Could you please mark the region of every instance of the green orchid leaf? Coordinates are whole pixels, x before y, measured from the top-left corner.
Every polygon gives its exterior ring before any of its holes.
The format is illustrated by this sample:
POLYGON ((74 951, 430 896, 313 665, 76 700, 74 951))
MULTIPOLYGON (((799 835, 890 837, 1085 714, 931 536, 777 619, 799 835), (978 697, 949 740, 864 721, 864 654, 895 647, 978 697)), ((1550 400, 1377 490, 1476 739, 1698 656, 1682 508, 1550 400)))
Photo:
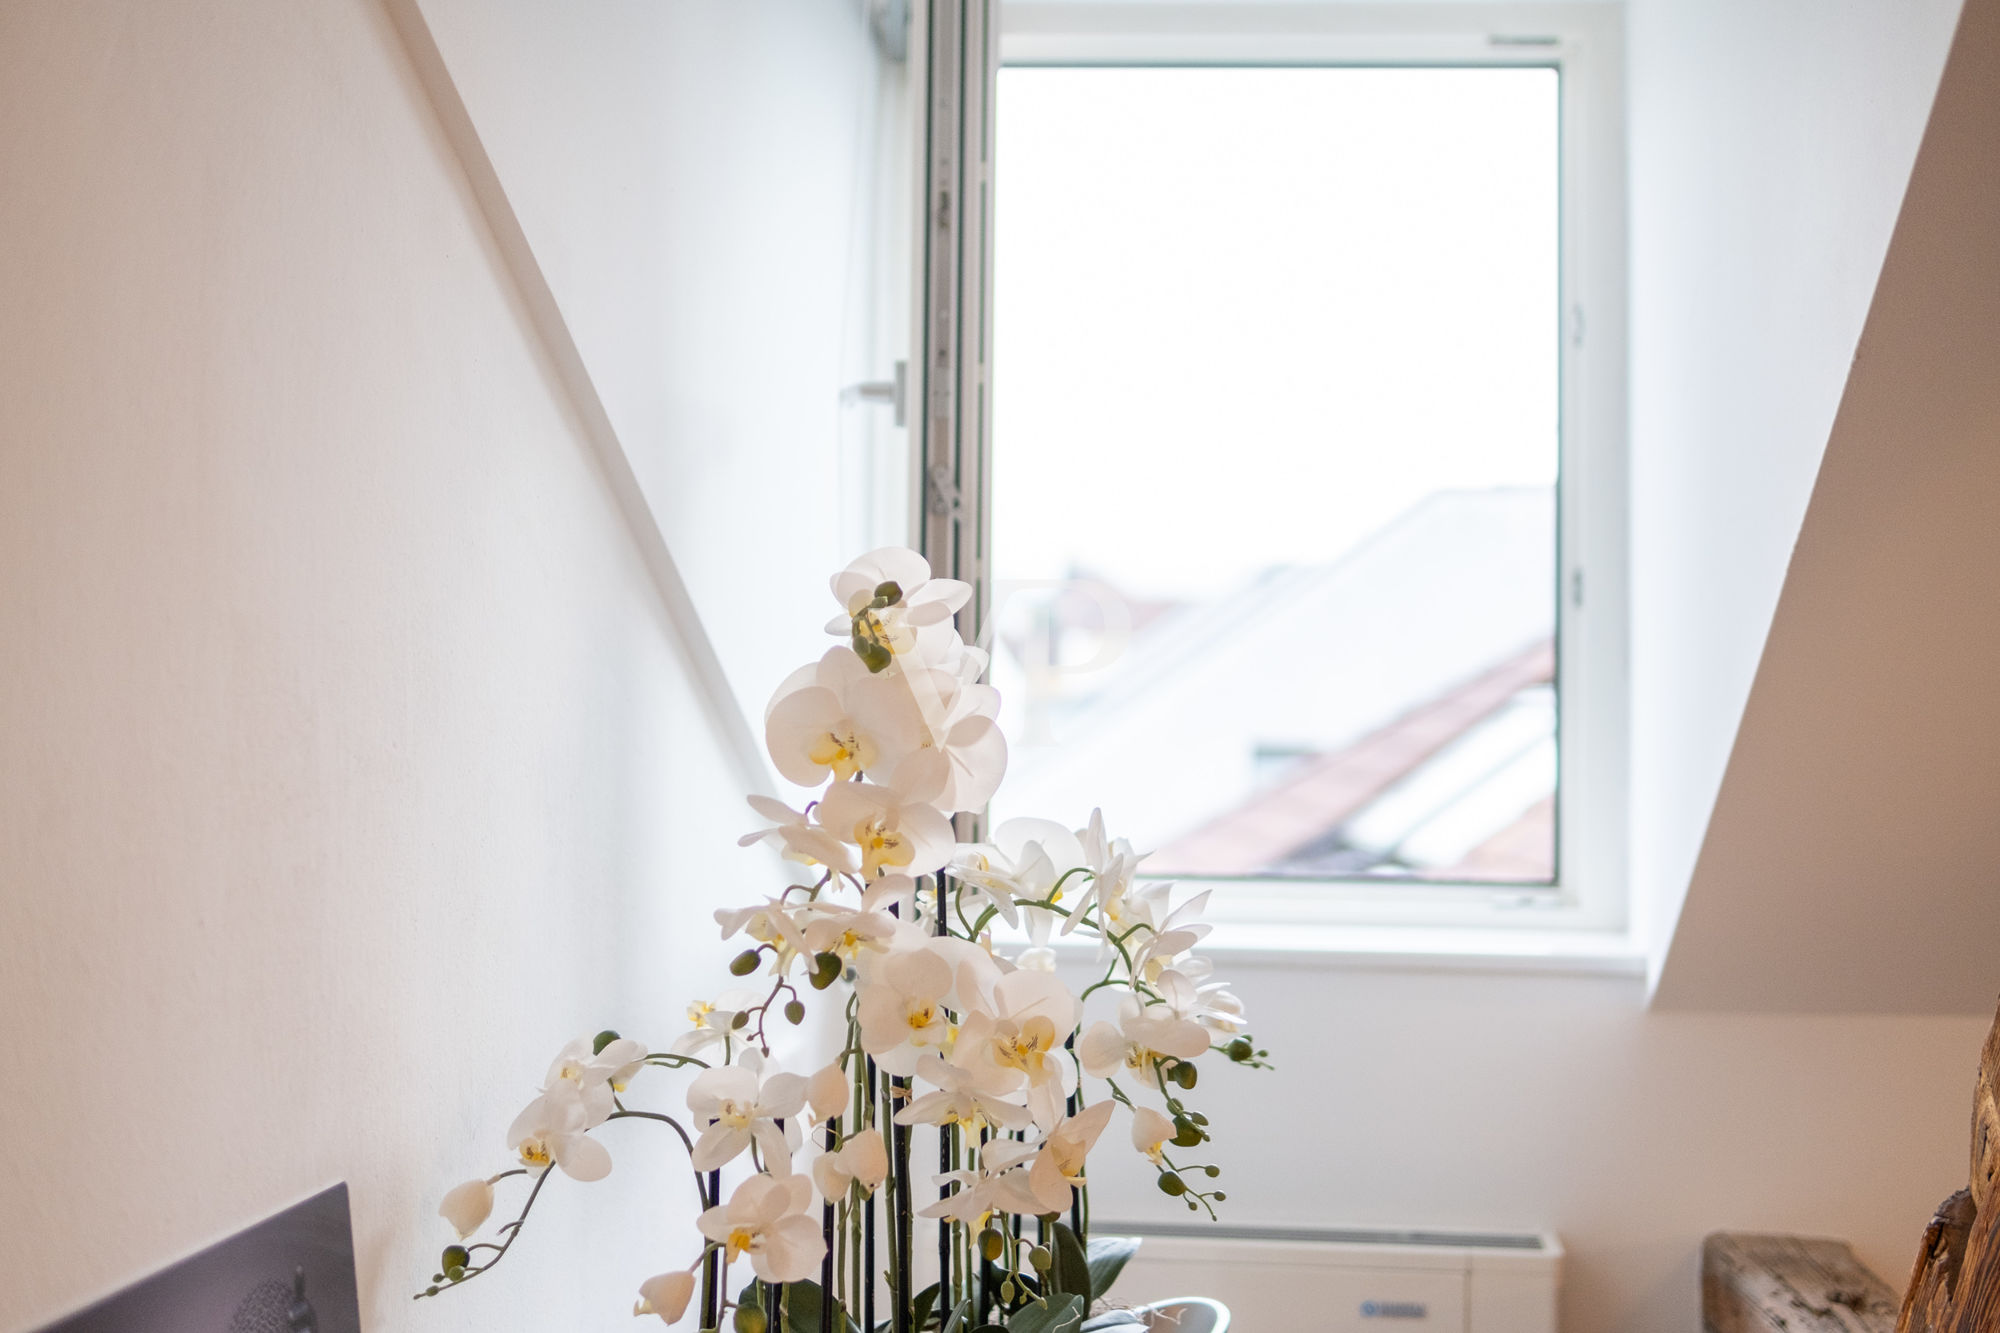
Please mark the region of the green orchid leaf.
POLYGON ((1060 1295, 1047 1303, 1032 1303, 1021 1308, 1010 1317, 1007 1326, 1009 1333, 1079 1333, 1086 1308, 1085 1300, 1079 1294, 1060 1295))
POLYGON ((1054 1262, 1050 1280, 1054 1291, 1080 1296, 1086 1308, 1094 1298, 1093 1277, 1085 1248, 1073 1230, 1063 1223, 1056 1223, 1050 1229, 1054 1262))
POLYGON ((1087 1263, 1092 1286, 1093 1298, 1104 1295, 1111 1287, 1125 1266, 1139 1249, 1141 1241, 1140 1237, 1092 1236, 1087 1245, 1087 1263))
POLYGON ((912 1328, 922 1331, 928 1325, 933 1307, 939 1295, 939 1286, 934 1283, 917 1294, 913 1304, 913 1317, 912 1328))

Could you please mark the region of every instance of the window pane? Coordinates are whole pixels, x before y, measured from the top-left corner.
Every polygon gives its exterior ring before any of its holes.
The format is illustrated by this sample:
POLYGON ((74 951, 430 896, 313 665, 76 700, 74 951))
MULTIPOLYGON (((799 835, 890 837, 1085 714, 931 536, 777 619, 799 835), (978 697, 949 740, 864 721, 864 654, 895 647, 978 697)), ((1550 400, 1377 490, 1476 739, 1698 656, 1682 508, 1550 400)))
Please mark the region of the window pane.
POLYGON ((1000 72, 996 195, 994 484, 995 682, 1008 694, 1013 762, 994 817, 1033 813, 1080 825, 1095 804, 1167 874, 1550 882, 1555 871, 1558 384, 1558 73, 1548 68, 1015 68, 1000 72))

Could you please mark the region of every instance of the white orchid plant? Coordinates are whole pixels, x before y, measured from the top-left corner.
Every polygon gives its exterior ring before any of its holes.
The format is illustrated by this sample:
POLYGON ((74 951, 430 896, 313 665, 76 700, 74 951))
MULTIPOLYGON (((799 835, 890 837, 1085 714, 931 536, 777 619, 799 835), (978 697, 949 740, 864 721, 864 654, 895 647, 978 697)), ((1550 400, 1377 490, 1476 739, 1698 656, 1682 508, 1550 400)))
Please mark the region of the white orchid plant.
POLYGON ((604 1178, 613 1162, 594 1131, 627 1118, 671 1126, 688 1151, 702 1243, 690 1262, 642 1282, 634 1312, 677 1324, 694 1311, 703 1330, 882 1333, 1061 1333, 1120 1318, 1092 1307, 1137 1242, 1090 1237, 1086 1162, 1120 1113, 1163 1191, 1213 1216, 1219 1167, 1193 1159, 1211 1136, 1207 1118, 1186 1102, 1205 1060, 1268 1068, 1244 1025, 1244 1009, 1193 950, 1209 929, 1197 920, 1206 892, 1176 903, 1173 885, 1139 880, 1140 857, 1095 815, 1081 831, 1043 820, 1009 820, 983 841, 960 841, 999 784, 1008 760, 984 653, 962 641, 954 621, 971 588, 932 574, 917 552, 893 547, 864 556, 833 577, 838 645, 781 683, 766 713, 766 745, 780 775, 818 793, 799 810, 764 796, 749 801, 768 825, 741 840, 775 844, 800 881, 765 900, 715 913, 724 937, 746 941, 729 966, 739 985, 690 1008, 691 1028, 661 1052, 610 1031, 566 1045, 506 1135, 517 1166, 449 1191, 439 1212, 458 1232, 423 1298, 487 1273, 512 1249, 539 1193, 557 1171, 578 1182, 604 1178), (809 998, 826 1007, 832 1054, 780 1070, 771 1037, 806 1023, 809 998), (632 1104, 629 1091, 641 1073, 696 1068, 685 1090, 686 1120, 632 1104), (1053 939, 1074 936, 1087 982, 1074 990, 1057 971, 1053 939), (502 1183, 525 1187, 517 1216, 481 1239, 502 1183), (937 1249, 920 1286, 916 1218, 934 1220, 937 1249), (935 1171, 912 1151, 920 1133, 935 1171))

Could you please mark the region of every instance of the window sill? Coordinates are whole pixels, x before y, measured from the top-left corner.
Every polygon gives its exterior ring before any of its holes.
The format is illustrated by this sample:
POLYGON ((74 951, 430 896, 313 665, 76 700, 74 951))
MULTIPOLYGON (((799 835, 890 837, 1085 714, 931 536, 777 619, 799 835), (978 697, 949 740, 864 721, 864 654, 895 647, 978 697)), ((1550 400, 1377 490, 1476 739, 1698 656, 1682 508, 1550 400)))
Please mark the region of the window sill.
MULTIPOLYGON (((1486 927, 1378 926, 1343 924, 1259 924, 1222 921, 1198 947, 1197 952, 1229 969, 1251 968, 1469 973, 1620 978, 1644 981, 1648 958, 1627 933, 1571 929, 1503 929, 1486 927)), ((1081 955, 1094 950, 1094 945, 1066 940, 1057 946, 1064 955, 1081 955)))
POLYGON ((1219 924, 1198 951, 1230 966, 1563 975, 1644 979, 1647 957, 1625 932, 1409 926, 1401 927, 1295 923, 1262 925, 1237 922, 1219 924))

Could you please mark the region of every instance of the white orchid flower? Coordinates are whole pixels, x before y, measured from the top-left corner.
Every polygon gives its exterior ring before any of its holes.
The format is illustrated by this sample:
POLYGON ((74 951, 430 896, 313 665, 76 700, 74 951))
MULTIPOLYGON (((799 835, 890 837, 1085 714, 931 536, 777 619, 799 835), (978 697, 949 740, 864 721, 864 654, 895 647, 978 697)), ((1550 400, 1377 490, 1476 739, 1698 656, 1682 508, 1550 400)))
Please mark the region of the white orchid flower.
POLYGON ((507 1133, 507 1145, 531 1173, 540 1174, 554 1164, 576 1181, 596 1181, 609 1173, 612 1163, 608 1152, 600 1143, 588 1137, 589 1115, 581 1096, 573 1084, 563 1081, 531 1102, 514 1121, 507 1133))
POLYGON ((796 1118, 806 1102, 807 1080, 798 1075, 766 1070, 763 1061, 754 1050, 746 1052, 740 1064, 707 1069, 695 1078, 687 1093, 687 1104, 701 1131, 690 1158, 695 1171, 714 1170, 741 1154, 753 1141, 759 1146, 765 1170, 780 1175, 790 1175, 791 1157, 803 1139, 796 1118))
POLYGON ((760 905, 731 909, 716 909, 714 916, 721 928, 722 938, 726 940, 741 932, 762 943, 773 946, 777 955, 777 974, 784 975, 794 959, 809 951, 805 937, 794 915, 795 909, 788 906, 782 898, 772 898, 760 905))
POLYGON ((1208 1031, 1192 1020, 1180 1018, 1167 1005, 1147 1005, 1132 995, 1121 1001, 1118 1025, 1103 1021, 1093 1024, 1079 1039, 1076 1050, 1085 1072, 1094 1077, 1110 1078, 1122 1069, 1137 1072, 1149 1078, 1155 1065, 1163 1058, 1191 1060, 1211 1049, 1208 1031))
POLYGON ((811 954, 830 953, 852 962, 864 949, 879 950, 888 948, 896 932, 897 920, 885 912, 855 908, 821 899, 802 906, 798 913, 804 947, 811 954))
POLYGON ((1079 847, 1080 864, 1089 870, 1088 882, 1072 906, 1070 917, 1062 932, 1068 935, 1081 921, 1087 908, 1096 903, 1100 931, 1107 936, 1121 932, 1131 924, 1126 918, 1126 906, 1138 865, 1144 858, 1144 854, 1135 853, 1127 839, 1106 836, 1101 810, 1093 810, 1089 825, 1075 834, 1079 847))
POLYGON ((490 1180, 476 1179, 464 1183, 447 1192, 440 1204, 439 1213, 454 1229, 461 1240, 468 1238, 476 1232, 490 1216, 494 1203, 494 1191, 490 1180))
POLYGON ((866 1197, 887 1178, 889 1163, 881 1130, 871 1128, 847 1137, 838 1149, 821 1154, 813 1163, 813 1179, 823 1199, 833 1202, 845 1197, 850 1187, 858 1184, 866 1197))
POLYGON ((917 1215, 977 1227, 990 1215, 998 1211, 1035 1216, 1053 1210, 1045 1207, 1030 1189, 1029 1172, 1022 1167, 1036 1152, 1037 1145, 995 1139, 982 1147, 977 1168, 947 1172, 933 1177, 933 1182, 940 1187, 956 1182, 958 1190, 919 1210, 917 1215))
POLYGON ((1157 1166, 1162 1165, 1162 1156, 1165 1144, 1171 1140, 1177 1132, 1172 1121, 1162 1113, 1150 1107, 1140 1106, 1133 1110, 1131 1137, 1134 1148, 1151 1160, 1157 1166))
POLYGON ((1061 1211, 1069 1207, 1073 1188, 1087 1184, 1084 1172, 1086 1158, 1110 1120, 1115 1103, 1108 1099, 1093 1104, 1063 1120, 1046 1135, 1029 1173, 1029 1185, 1043 1212, 1061 1211))
POLYGON ((713 1002, 697 1000, 688 1007, 687 1015, 694 1028, 674 1041, 669 1049, 672 1054, 697 1057, 708 1050, 724 1044, 732 1031, 737 1014, 754 1007, 760 998, 756 993, 745 989, 736 988, 720 993, 713 1002))
POLYGON ((798 672, 781 686, 766 713, 766 746, 780 774, 797 785, 816 788, 830 777, 844 781, 864 772, 885 775, 928 740, 928 728, 908 683, 899 676, 876 676, 849 647, 831 648, 802 681, 798 672))
POLYGON ((1237 1035, 1245 1030, 1247 1019, 1243 1002, 1219 981, 1198 987, 1199 1005, 1194 1019, 1210 1030, 1225 1035, 1237 1035))
POLYGON ((991 1070, 1038 1088, 1053 1081, 1060 1082, 1063 1065, 1058 1053, 1079 1022, 1082 1008, 1065 983, 1051 972, 1020 970, 998 977, 975 993, 965 994, 977 973, 968 973, 959 988, 967 1013, 953 1048, 953 1062, 967 1067, 991 1070))
POLYGON ((1198 920, 1210 897, 1210 891, 1204 890, 1192 896, 1176 908, 1167 909, 1172 884, 1165 883, 1149 887, 1133 904, 1134 914, 1143 925, 1131 935, 1131 967, 1134 976, 1150 983, 1166 968, 1172 967, 1212 931, 1212 926, 1198 920))
POLYGON ((827 829, 809 822, 808 816, 772 798, 753 794, 746 798, 753 810, 773 823, 770 827, 743 835, 737 840, 740 847, 759 842, 777 843, 784 859, 810 866, 821 866, 837 874, 854 874, 857 868, 854 848, 827 829))
POLYGON ((891 769, 890 784, 947 812, 983 810, 1005 774, 1008 755, 1005 739, 994 719, 1000 704, 999 692, 991 686, 963 681, 945 670, 901 672, 898 681, 908 693, 921 718, 920 744, 891 769))
POLYGON ((858 984, 857 1016, 863 1049, 887 1072, 903 1077, 913 1074, 919 1054, 943 1049, 952 1032, 944 1001, 954 987, 953 967, 937 950, 921 946, 898 949, 874 960, 858 984))
POLYGON ((609 1043, 602 1054, 593 1052, 593 1038, 583 1037, 567 1043, 551 1063, 541 1089, 544 1094, 566 1091, 576 1094, 586 1113, 586 1129, 601 1124, 615 1109, 614 1096, 644 1064, 645 1048, 637 1042, 622 1038, 609 1043))
POLYGON ((758 1173, 741 1182, 728 1201, 702 1212, 697 1225, 704 1236, 723 1248, 725 1264, 747 1255, 757 1278, 772 1284, 802 1281, 817 1274, 827 1249, 819 1221, 805 1214, 812 1201, 812 1183, 803 1175, 780 1177, 758 1173))
MULTIPOLYGON (((1074 835, 1060 824, 1042 819, 1016 818, 1005 822, 995 829, 990 843, 961 846, 952 863, 953 874, 993 904, 1009 925, 1018 925, 1017 902, 1062 901, 1066 890, 1058 887, 1067 871, 1082 864, 1082 850, 1074 835)), ((1083 878, 1072 874, 1066 887, 1073 888, 1083 878)))
POLYGON ((942 641, 958 642, 950 617, 971 598, 971 585, 955 580, 932 578, 928 562, 916 552, 903 547, 887 547, 860 557, 831 579, 831 589, 843 612, 828 623, 826 632, 849 639, 858 655, 875 671, 885 670, 895 659, 925 648, 942 652, 942 641))
POLYGON ((654 1314, 667 1324, 677 1323, 685 1315, 695 1290, 695 1279, 692 1271, 675 1271, 656 1276, 641 1284, 633 1312, 635 1316, 654 1314))
POLYGON ((860 849, 861 871, 866 880, 891 871, 913 876, 934 872, 946 864, 956 843, 950 821, 932 805, 909 797, 891 787, 867 782, 835 782, 814 809, 814 819, 824 831, 860 849))
POLYGON ((1019 1083, 1019 1078, 991 1068, 971 1069, 949 1063, 933 1052, 919 1057, 916 1073, 938 1089, 917 1097, 893 1117, 899 1125, 928 1124, 961 1125, 973 1130, 989 1125, 1008 1130, 1024 1128, 1031 1120, 1027 1108, 1007 1101, 1000 1095, 1019 1083))

